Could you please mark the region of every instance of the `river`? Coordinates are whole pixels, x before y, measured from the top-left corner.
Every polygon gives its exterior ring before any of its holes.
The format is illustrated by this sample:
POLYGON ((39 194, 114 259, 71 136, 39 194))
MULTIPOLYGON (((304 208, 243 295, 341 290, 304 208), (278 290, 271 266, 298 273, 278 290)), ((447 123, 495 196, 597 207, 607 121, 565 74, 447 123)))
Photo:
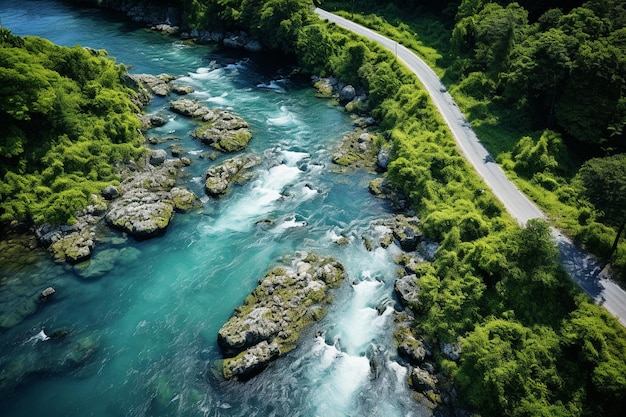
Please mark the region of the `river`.
POLYGON ((70 266, 54 264, 45 252, 24 265, 0 266, 0 320, 12 321, 14 308, 34 311, 15 326, 0 328, 0 399, 3 416, 386 416, 420 416, 425 414, 413 400, 406 384, 407 369, 397 357, 392 340, 396 246, 367 251, 360 236, 376 232, 372 222, 393 216, 386 202, 370 196, 366 186, 374 176, 365 172, 335 173, 330 160, 332 149, 338 146, 343 135, 353 130, 351 118, 329 101, 318 99, 308 84, 283 77, 285 68, 257 53, 252 55, 189 44, 117 20, 115 16, 96 10, 79 10, 51 1, 1 0, 0 7, 1 24, 19 35, 37 35, 66 46, 81 45, 104 50, 134 73, 173 74, 196 89, 192 97, 213 106, 229 107, 249 122, 254 136, 246 152, 264 157, 256 172, 256 178, 219 200, 204 197, 202 175, 207 168, 221 161, 199 157, 210 150, 189 135, 192 123, 168 111, 168 99, 154 99, 147 111, 166 115, 168 123, 146 135, 172 139, 155 146, 168 150, 174 142, 193 162, 179 182, 203 198, 202 210, 176 215, 164 237, 138 242, 111 231, 97 247, 90 268, 101 267, 87 279, 70 266), (224 381, 219 376, 220 353, 216 340, 217 332, 262 276, 283 257, 298 250, 334 256, 344 264, 350 276, 336 292, 327 316, 302 334, 298 347, 248 382, 224 381), (22 302, 51 284, 58 291, 48 303, 35 309, 22 302), (371 376, 367 351, 374 349, 384 357, 385 367, 378 377, 371 376), (59 329, 70 332, 61 342, 36 337, 42 329, 48 333, 59 329), (346 246, 335 243, 339 235, 349 238, 346 246))

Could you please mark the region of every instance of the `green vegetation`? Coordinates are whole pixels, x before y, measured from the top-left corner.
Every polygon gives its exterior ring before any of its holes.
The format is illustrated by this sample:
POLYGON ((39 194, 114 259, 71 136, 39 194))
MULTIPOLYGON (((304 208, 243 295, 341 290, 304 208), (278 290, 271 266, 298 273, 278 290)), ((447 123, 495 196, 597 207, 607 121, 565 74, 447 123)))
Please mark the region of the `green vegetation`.
POLYGON ((577 173, 585 160, 594 157, 609 157, 626 151, 626 139, 623 128, 626 121, 626 45, 624 38, 624 0, 561 1, 557 0, 542 2, 493 0, 433 1, 423 0, 383 2, 364 0, 357 2, 325 2, 323 7, 343 9, 343 15, 399 41, 421 55, 442 78, 477 132, 478 136, 514 182, 549 214, 554 223, 597 255, 611 262, 617 274, 626 280, 626 242, 615 221, 611 221, 599 200, 592 201, 579 183, 577 173))
MULTIPOLYGON (((452 138, 430 100, 413 75, 397 63, 390 52, 309 14, 310 4, 303 0, 184 0, 187 24, 198 27, 248 28, 268 46, 294 54, 305 71, 331 74, 370 90, 370 106, 393 153, 387 179, 408 195, 423 221, 424 235, 441 243, 435 262, 422 264, 418 271, 420 295, 411 308, 416 314, 414 330, 434 343, 460 341, 463 349, 459 363, 440 357, 439 366, 455 380, 461 401, 474 412, 484 415, 521 416, 618 416, 626 406, 626 332, 612 316, 581 294, 557 264, 557 254, 546 223, 534 220, 521 230, 461 157, 452 138)), ((560 222, 590 243, 611 242, 620 221, 608 207, 619 209, 622 183, 609 182, 602 163, 590 161, 577 177, 576 144, 583 140, 592 154, 623 146, 618 113, 577 120, 577 124, 563 128, 581 108, 572 98, 586 82, 584 77, 601 77, 599 63, 585 47, 605 47, 609 63, 615 56, 621 34, 617 27, 619 1, 593 1, 598 10, 606 8, 599 21, 585 11, 562 10, 542 18, 549 7, 572 3, 558 0, 543 2, 520 1, 521 7, 510 2, 398 0, 394 3, 385 2, 378 12, 407 18, 415 7, 439 12, 444 21, 428 24, 423 17, 414 20, 428 27, 427 38, 412 41, 416 49, 427 51, 429 62, 435 63, 490 148, 497 147, 498 160, 532 196, 549 195, 539 202, 551 213, 564 213, 560 222), (572 55, 561 79, 532 79, 520 47, 539 60, 542 33, 560 31, 577 43, 581 56, 572 55), (587 184, 599 177, 612 193, 599 200, 587 184), (547 82, 554 88, 529 93, 536 82, 547 82), (455 32, 455 56, 445 45, 455 32), (579 75, 570 81, 574 67, 579 75)), ((593 95, 594 89, 586 88, 580 103, 621 109, 621 92, 617 102, 593 95)), ((390 30, 383 19, 366 17, 378 27, 408 39, 419 33, 407 24, 390 30)), ((371 12, 378 4, 374 0, 345 3, 347 14, 361 7, 371 12)), ((612 87, 620 86, 622 56, 617 56, 612 87)), ((626 258, 622 244, 617 247, 616 259, 626 258)))
MULTIPOLYGON (((420 294, 411 307, 416 314, 415 331, 433 341, 454 342, 460 336, 463 352, 458 364, 441 357, 440 364, 455 380, 463 401, 479 414, 512 416, 533 415, 619 415, 626 404, 626 333, 614 318, 583 296, 557 264, 557 253, 546 223, 532 220, 522 231, 512 224, 499 205, 488 192, 481 192, 480 183, 458 154, 453 142, 419 86, 410 83, 400 67, 394 71, 402 85, 378 104, 375 113, 393 143, 395 160, 390 165, 388 178, 410 196, 422 216, 425 235, 442 242, 434 263, 423 265, 418 273, 420 294)), ((510 110, 504 98, 497 97, 502 81, 498 76, 505 61, 503 49, 508 44, 516 45, 517 30, 488 33, 495 28, 494 23, 480 27, 484 46, 473 45, 456 60, 444 53, 437 64, 446 63, 448 68, 439 68, 451 85, 451 90, 479 126, 479 136, 486 130, 497 140, 501 127, 516 113, 523 116, 504 130, 505 136, 523 138, 500 145, 499 159, 525 189, 535 195, 549 193, 550 213, 565 213, 569 221, 574 221, 591 235, 588 244, 600 232, 607 236, 615 236, 608 227, 597 222, 602 209, 607 223, 619 227, 623 218, 623 181, 613 181, 613 175, 623 170, 623 158, 591 160, 577 177, 577 160, 572 156, 575 140, 568 131, 544 128, 534 132, 533 104, 518 103, 510 110), (504 34, 513 37, 502 43, 504 34), (482 69, 470 65, 483 64, 482 69)), ((502 6, 494 4, 489 7, 495 15, 476 17, 473 22, 479 27, 482 19, 505 20, 521 26, 528 18, 519 6, 510 5, 504 19, 500 14, 502 6)), ((406 18, 406 10, 387 4, 384 10, 406 18)), ((369 16, 365 20, 378 30, 382 18, 369 16)), ((411 31, 394 22, 401 37, 408 37, 411 31)), ((475 9, 470 15, 480 13, 485 2, 474 1, 475 9)), ((601 143, 619 145, 616 137, 608 137, 601 143)), ((446 30, 445 21, 439 27, 441 34, 446 30)), ((441 36, 432 34, 436 46, 441 36)), ((418 52, 425 47, 415 40, 418 52)), ((430 61, 438 54, 429 53, 430 61)), ((353 3, 344 8, 350 12, 353 3)))
POLYGON ((139 110, 130 100, 131 89, 124 86, 122 79, 125 69, 107 57, 105 52, 85 49, 77 46, 72 48, 60 47, 40 38, 15 36, 5 28, 0 28, 0 39, 0 157, 0 222, 14 222, 63 224, 73 221, 75 212, 82 209, 107 185, 116 182, 115 163, 137 157, 142 150, 136 114, 139 110))

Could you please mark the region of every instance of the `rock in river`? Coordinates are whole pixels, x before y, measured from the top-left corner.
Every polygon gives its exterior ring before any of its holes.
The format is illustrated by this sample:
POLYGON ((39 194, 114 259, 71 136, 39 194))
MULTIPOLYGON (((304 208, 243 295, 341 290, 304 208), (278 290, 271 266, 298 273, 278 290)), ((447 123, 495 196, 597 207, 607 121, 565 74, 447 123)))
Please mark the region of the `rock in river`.
POLYGON ((206 179, 205 184, 205 190, 208 195, 213 196, 219 196, 225 193, 232 183, 241 183, 250 177, 249 170, 260 163, 260 158, 252 156, 243 156, 229 159, 228 159, 219 164, 208 169, 205 174, 206 179))
POLYGON ((218 332, 218 343, 225 357, 223 365, 223 374, 226 379, 236 378, 242 380, 248 379, 262 370, 272 361, 295 347, 299 331, 306 326, 321 319, 325 314, 324 304, 330 302, 329 289, 338 286, 346 276, 343 265, 334 259, 306 253, 298 253, 284 265, 278 266, 268 272, 253 292, 245 299, 244 304, 236 309, 233 315, 218 332))
POLYGON ((157 236, 165 231, 171 220, 176 210, 183 211, 189 209, 196 203, 197 199, 190 191, 174 188, 176 173, 176 168, 167 162, 157 167, 146 165, 145 170, 137 172, 123 181, 119 186, 121 196, 113 201, 105 218, 107 222, 111 227, 124 231, 137 238, 144 239, 157 236))
POLYGON ((248 144, 252 136, 247 123, 244 119, 230 111, 223 109, 210 109, 193 100, 187 99, 179 99, 170 103, 170 109, 175 112, 184 116, 203 120, 203 124, 194 131, 192 135, 207 144, 223 152, 234 152, 244 149, 248 144))

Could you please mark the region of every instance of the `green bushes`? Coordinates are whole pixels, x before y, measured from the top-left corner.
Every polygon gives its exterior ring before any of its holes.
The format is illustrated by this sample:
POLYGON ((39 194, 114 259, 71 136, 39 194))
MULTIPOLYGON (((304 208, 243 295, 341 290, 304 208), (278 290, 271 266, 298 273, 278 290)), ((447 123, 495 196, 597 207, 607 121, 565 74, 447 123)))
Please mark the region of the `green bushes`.
POLYGON ((137 132, 140 123, 134 114, 139 111, 130 100, 131 91, 123 85, 121 77, 125 70, 106 57, 104 52, 83 49, 77 46, 72 48, 59 47, 43 39, 30 37, 20 38, 3 29, 3 41, 0 45, 0 77, 3 81, 0 91, 0 207, 0 222, 11 221, 60 224, 71 222, 76 211, 82 209, 90 202, 92 194, 98 194, 103 187, 117 180, 113 163, 135 158, 142 152, 141 137, 137 132))

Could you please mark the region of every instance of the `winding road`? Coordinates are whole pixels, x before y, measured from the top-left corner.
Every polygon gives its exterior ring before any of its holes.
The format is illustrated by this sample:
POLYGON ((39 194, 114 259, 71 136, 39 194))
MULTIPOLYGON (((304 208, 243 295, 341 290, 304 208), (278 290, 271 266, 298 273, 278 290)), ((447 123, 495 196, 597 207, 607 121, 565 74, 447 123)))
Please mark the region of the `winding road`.
MULTIPOLYGON (((349 20, 318 8, 315 11, 320 17, 376 42, 388 49, 417 76, 431 97, 453 135, 463 155, 467 159, 511 215, 522 225, 534 218, 547 219, 546 215, 511 182, 478 139, 470 124, 461 112, 441 81, 426 63, 406 47, 371 30, 349 20)), ((561 263, 572 278, 596 303, 602 305, 626 327, 626 292, 613 282, 609 278, 603 270, 603 265, 598 259, 580 249, 570 240, 553 227, 552 232, 560 252, 561 263)))

